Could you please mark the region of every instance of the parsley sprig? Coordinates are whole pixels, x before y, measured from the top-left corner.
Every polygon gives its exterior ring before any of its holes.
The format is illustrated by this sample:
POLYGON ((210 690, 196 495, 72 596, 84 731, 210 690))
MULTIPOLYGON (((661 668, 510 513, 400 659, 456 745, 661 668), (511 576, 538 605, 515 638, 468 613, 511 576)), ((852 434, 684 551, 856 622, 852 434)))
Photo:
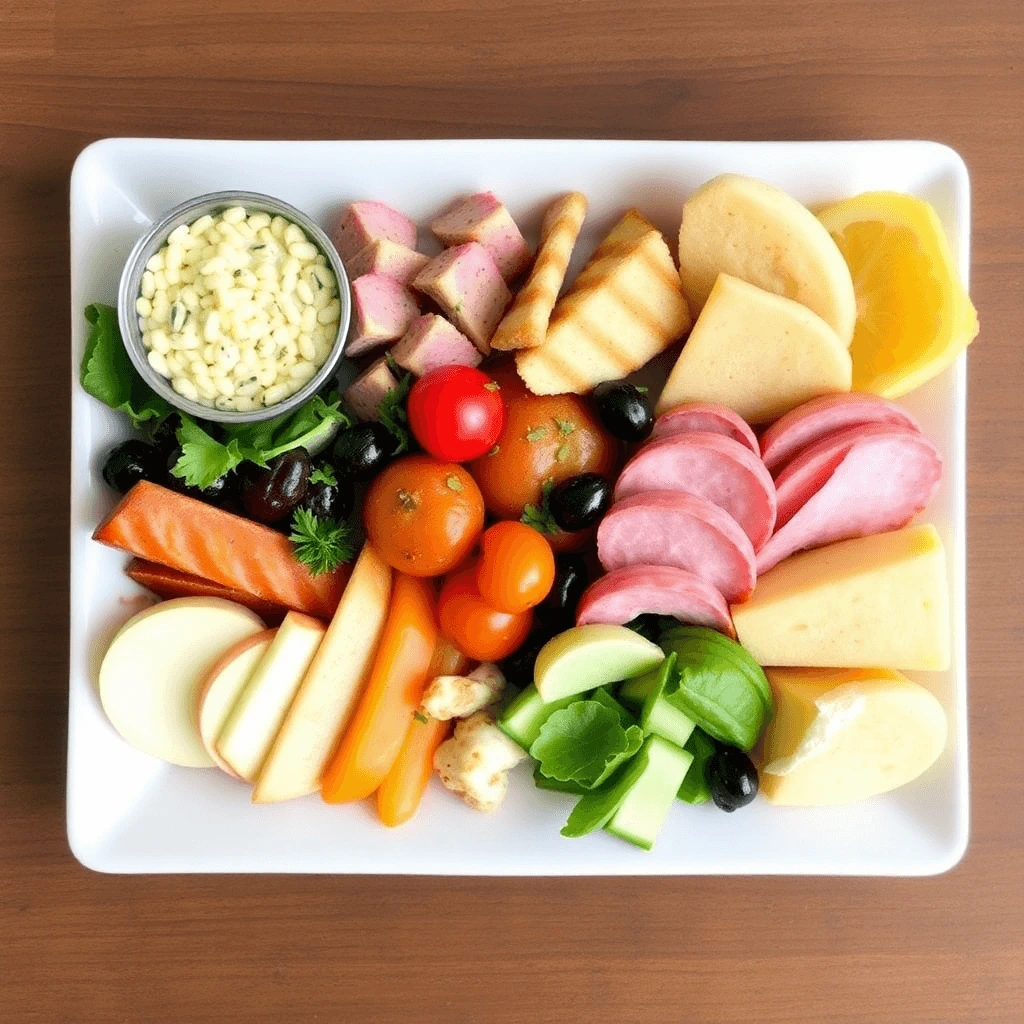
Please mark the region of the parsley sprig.
POLYGON ((309 569, 312 575, 316 576, 331 572, 343 563, 352 561, 356 553, 356 545, 353 526, 347 522, 339 523, 313 515, 308 509, 298 508, 294 514, 290 537, 296 558, 309 569))

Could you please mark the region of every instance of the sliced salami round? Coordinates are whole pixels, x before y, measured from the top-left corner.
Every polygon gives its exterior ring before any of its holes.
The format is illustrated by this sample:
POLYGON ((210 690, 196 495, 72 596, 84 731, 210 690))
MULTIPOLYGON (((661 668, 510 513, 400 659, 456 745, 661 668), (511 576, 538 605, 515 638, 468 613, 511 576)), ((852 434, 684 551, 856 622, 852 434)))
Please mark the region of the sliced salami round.
POLYGON ((809 401, 790 411, 765 431, 761 438, 760 453, 765 465, 775 476, 798 453, 825 436, 859 424, 882 423, 905 426, 920 433, 920 427, 915 418, 900 406, 874 395, 854 392, 845 394, 826 395, 809 401))
POLYGON ((934 445, 923 435, 902 426, 873 424, 843 432, 848 434, 861 433, 846 448, 830 476, 773 536, 757 556, 757 573, 762 575, 792 553, 846 539, 865 536, 902 528, 929 503, 940 483, 942 471, 942 459, 934 445))
POLYGON ((682 623, 709 627, 735 639, 735 634, 728 606, 719 591, 709 582, 692 572, 671 566, 649 565, 630 565, 610 572, 593 583, 582 595, 577 610, 576 625, 595 623, 623 625, 642 614, 650 613, 675 617, 682 623))
POLYGON ((694 402, 677 406, 658 417, 654 426, 652 437, 656 438, 691 432, 707 432, 727 436, 747 447, 755 454, 760 456, 760 449, 754 431, 737 413, 725 406, 712 403, 694 402))
POLYGON ((916 431, 903 425, 878 423, 867 423, 850 427, 822 438, 803 450, 787 464, 775 481, 777 510, 775 529, 776 534, 827 481, 855 444, 868 437, 889 436, 894 433, 904 433, 920 437, 916 431))
POLYGON ((680 491, 703 497, 730 514, 746 533, 756 551, 766 543, 774 528, 776 519, 775 485, 760 459, 746 447, 730 437, 708 432, 688 432, 659 438, 644 444, 623 469, 616 484, 614 498, 619 500, 641 492, 660 491, 680 491))
POLYGON ((598 556, 605 570, 610 571, 632 565, 667 565, 690 571, 711 583, 730 604, 743 600, 752 592, 756 577, 755 554, 749 538, 729 514, 705 498, 683 492, 655 491, 632 495, 614 504, 598 527, 598 556))

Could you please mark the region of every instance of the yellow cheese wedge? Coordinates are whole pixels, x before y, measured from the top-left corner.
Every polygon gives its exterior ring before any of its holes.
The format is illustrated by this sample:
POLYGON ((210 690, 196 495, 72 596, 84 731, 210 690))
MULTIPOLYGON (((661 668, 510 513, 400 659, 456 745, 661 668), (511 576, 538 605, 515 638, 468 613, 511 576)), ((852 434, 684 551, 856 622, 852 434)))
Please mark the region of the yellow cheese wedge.
POLYGON ((762 666, 856 667, 866 665, 905 670, 945 670, 949 663, 949 614, 945 554, 941 540, 932 525, 923 525, 851 540, 791 556, 760 578, 749 602, 732 606, 732 616, 740 642, 762 666))
POLYGON ((672 371, 657 405, 658 415, 682 403, 699 401, 725 404, 751 424, 771 421, 806 401, 824 394, 850 391, 853 365, 846 345, 825 321, 801 304, 725 274, 720 274, 672 371))
POLYGON ((947 722, 941 704, 929 691, 895 671, 880 669, 837 669, 778 668, 766 670, 775 698, 775 715, 764 736, 760 770, 760 792, 770 803, 790 805, 834 805, 848 803, 889 791, 912 781, 934 764, 946 744, 947 722))

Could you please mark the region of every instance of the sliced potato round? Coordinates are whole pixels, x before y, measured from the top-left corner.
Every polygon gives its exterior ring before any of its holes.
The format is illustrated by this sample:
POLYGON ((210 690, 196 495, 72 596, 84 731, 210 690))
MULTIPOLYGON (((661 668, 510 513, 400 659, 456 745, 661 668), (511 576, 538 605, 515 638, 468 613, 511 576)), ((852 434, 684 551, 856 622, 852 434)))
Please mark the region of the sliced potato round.
POLYGON ((817 218, 802 204, 777 187, 754 178, 735 174, 722 174, 703 185, 685 202, 679 238, 680 279, 695 317, 703 307, 719 274, 724 272, 766 290, 794 300, 811 309, 827 322, 847 346, 852 342, 857 313, 852 277, 841 251, 817 218))
POLYGON ((105 655, 99 671, 99 692, 104 711, 121 736, 139 750, 174 764, 189 767, 206 767, 214 765, 202 742, 197 723, 196 709, 199 690, 217 660, 234 644, 265 629, 262 620, 247 608, 219 598, 181 598, 162 602, 133 617, 116 634, 105 655))

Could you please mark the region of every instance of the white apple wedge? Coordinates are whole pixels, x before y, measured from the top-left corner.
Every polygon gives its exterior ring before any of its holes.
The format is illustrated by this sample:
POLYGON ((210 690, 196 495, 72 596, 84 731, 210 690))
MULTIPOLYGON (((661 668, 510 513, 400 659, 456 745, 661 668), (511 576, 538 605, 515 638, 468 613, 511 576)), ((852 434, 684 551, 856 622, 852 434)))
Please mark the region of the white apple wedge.
POLYGON ((228 717, 276 634, 277 629, 270 629, 246 638, 227 651, 213 668, 200 690, 197 709, 197 722, 201 740, 209 755, 220 768, 235 778, 240 778, 220 756, 216 749, 216 742, 228 717))
POLYGON ((391 593, 392 571, 368 543, 363 548, 329 628, 295 698, 260 773, 253 794, 253 802, 274 802, 300 797, 317 791, 325 768, 361 694, 384 624, 391 593))
POLYGON ((137 749, 174 764, 189 767, 210 767, 215 763, 203 745, 196 719, 197 694, 214 665, 227 649, 265 629, 262 620, 250 610, 220 598, 178 598, 157 604, 130 619, 115 636, 104 657, 99 674, 99 691, 103 709, 119 734, 137 749))
POLYGON ((293 611, 288 613, 232 709, 215 744, 217 752, 235 774, 250 783, 256 778, 299 686, 321 642, 326 628, 320 621, 304 614, 293 611))

